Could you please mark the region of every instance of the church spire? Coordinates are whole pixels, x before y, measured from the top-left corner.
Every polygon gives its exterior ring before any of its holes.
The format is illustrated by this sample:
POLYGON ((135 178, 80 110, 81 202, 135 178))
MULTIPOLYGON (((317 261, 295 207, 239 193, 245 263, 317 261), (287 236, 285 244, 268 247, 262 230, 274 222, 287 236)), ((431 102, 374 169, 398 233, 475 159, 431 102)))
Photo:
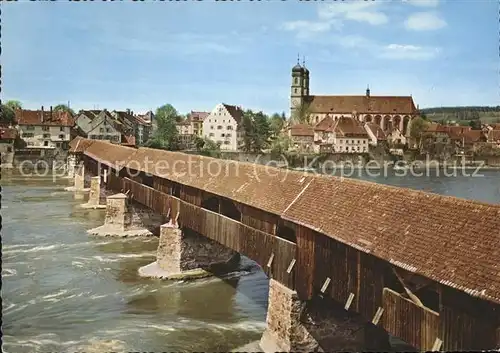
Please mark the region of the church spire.
POLYGON ((367 97, 370 97, 370 90, 369 85, 367 85, 366 94, 367 97))
POLYGON ((298 53, 297 56, 297 65, 300 65, 300 53, 298 53))
POLYGON ((302 66, 305 67, 305 56, 303 56, 303 59, 302 66))

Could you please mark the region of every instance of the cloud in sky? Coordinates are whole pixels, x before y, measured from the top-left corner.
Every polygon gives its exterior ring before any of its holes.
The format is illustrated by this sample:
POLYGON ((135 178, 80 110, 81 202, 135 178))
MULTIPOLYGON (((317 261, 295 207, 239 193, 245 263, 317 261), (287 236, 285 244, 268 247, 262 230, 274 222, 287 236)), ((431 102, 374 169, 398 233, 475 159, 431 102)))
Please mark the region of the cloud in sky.
POLYGON ((426 31, 437 30, 443 28, 447 25, 446 21, 437 14, 433 12, 418 12, 420 13, 415 13, 409 16, 405 22, 406 28, 410 30, 421 31, 426 31))
POLYGON ((439 0, 402 0, 403 2, 414 6, 421 7, 437 7, 439 4, 439 0))
POLYGON ((367 23, 373 25, 381 25, 388 22, 388 18, 386 14, 378 10, 380 4, 376 2, 360 2, 336 2, 331 4, 320 6, 318 14, 319 19, 328 21, 334 19, 344 20, 367 23))

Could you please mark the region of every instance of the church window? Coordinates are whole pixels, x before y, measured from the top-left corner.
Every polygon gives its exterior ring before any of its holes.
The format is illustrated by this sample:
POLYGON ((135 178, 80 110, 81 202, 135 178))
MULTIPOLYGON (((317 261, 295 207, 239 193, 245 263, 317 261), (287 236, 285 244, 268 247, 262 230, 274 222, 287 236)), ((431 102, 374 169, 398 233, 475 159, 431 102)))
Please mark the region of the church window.
POLYGON ((295 88, 294 91, 294 93, 297 93, 297 88, 295 88))
POLYGON ((296 76, 295 80, 295 84, 298 84, 298 78, 296 76))

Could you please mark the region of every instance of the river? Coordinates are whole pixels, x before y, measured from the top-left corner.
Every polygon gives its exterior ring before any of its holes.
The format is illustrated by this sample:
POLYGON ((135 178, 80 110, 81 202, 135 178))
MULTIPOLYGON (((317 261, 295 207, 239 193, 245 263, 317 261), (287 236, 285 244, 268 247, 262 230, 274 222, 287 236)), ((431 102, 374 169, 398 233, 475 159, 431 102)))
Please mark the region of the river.
MULTIPOLYGON (((74 351, 98 352, 115 351, 227 351, 259 339, 264 328, 267 304, 268 280, 255 264, 248 272, 240 271, 220 280, 216 278, 184 283, 139 278, 136 269, 155 260, 158 238, 134 239, 91 238, 86 234, 86 230, 101 225, 104 219, 104 210, 85 210, 78 207, 84 200, 75 198, 74 193, 61 191, 69 182, 63 178, 53 181, 51 177, 23 177, 14 172, 8 173, 2 172, 2 262, 3 351, 12 353, 23 352, 74 351)), ((387 177, 361 175, 362 179, 494 203, 500 203, 500 171, 483 171, 481 176, 472 177, 462 176, 450 177, 433 175, 425 177, 391 175, 387 177)))

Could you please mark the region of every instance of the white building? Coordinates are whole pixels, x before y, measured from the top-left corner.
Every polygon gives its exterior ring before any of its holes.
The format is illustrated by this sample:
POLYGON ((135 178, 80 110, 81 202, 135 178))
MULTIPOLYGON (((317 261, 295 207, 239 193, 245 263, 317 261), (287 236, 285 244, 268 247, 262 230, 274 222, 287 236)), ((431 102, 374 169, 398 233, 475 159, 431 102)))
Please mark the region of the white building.
POLYGON ((219 144, 221 149, 222 150, 233 151, 237 151, 241 138, 238 127, 240 126, 243 116, 243 110, 239 107, 222 103, 217 105, 203 121, 203 136, 219 144))
POLYGON ((42 105, 41 110, 36 111, 20 109, 15 111, 16 123, 16 127, 21 137, 26 143, 28 149, 54 149, 59 148, 64 149, 68 149, 70 138, 71 140, 71 129, 74 125, 74 121, 70 113, 58 111, 59 112, 52 111, 52 107, 46 112, 42 105))
POLYGON ((330 116, 326 116, 323 120, 318 123, 314 128, 314 149, 316 153, 323 152, 352 153, 367 153, 369 150, 369 146, 370 138, 367 132, 363 127, 356 119, 349 117, 342 117, 335 119, 330 116))

